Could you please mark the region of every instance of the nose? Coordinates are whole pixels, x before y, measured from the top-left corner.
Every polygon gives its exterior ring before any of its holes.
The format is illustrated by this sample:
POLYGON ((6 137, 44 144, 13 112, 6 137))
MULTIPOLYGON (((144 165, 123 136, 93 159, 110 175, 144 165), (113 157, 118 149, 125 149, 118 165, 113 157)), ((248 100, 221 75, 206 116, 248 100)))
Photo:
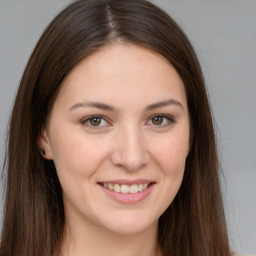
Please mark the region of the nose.
POLYGON ((128 171, 136 171, 140 169, 148 163, 150 159, 149 153, 147 149, 146 143, 143 135, 138 129, 132 128, 125 128, 127 129, 122 129, 118 133, 115 138, 113 150, 111 154, 110 159, 113 165, 120 167, 128 171))

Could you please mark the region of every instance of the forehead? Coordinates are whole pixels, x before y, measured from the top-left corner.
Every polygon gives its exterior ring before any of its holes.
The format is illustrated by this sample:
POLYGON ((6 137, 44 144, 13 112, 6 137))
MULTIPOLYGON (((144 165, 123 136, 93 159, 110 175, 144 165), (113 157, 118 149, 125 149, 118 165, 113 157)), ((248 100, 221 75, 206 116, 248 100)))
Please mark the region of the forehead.
POLYGON ((86 100, 87 96, 102 101, 131 100, 131 96, 140 102, 143 94, 143 100, 147 99, 153 101, 166 99, 166 95, 174 96, 181 101, 186 101, 184 87, 181 79, 176 71, 166 58, 154 51, 140 46, 128 44, 112 44, 103 47, 81 61, 76 65, 63 81, 57 100, 61 97, 67 102, 71 99, 75 101, 81 100, 82 96, 86 100))
MULTIPOLYGON (((95 73, 109 76, 113 75, 117 75, 120 71, 124 71, 123 76, 125 73, 129 74, 138 72, 142 70, 149 71, 153 67, 154 69, 158 68, 157 72, 162 71, 161 73, 167 72, 170 73, 171 71, 171 76, 180 79, 176 71, 165 57, 153 50, 140 46, 132 44, 120 43, 112 43, 114 44, 107 45, 100 48, 96 51, 83 59, 74 67, 64 81, 74 78, 79 75, 87 69, 92 75, 95 73)), ((151 73, 153 76, 156 72, 151 73)))

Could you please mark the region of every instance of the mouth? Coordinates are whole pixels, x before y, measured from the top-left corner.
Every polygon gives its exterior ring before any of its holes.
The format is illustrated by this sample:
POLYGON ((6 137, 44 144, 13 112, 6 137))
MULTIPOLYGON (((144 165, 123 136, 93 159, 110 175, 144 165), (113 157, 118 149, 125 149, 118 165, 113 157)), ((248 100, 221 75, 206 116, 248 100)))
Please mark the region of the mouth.
POLYGON ((146 190, 156 182, 143 182, 131 184, 126 184, 115 182, 99 182, 98 184, 107 189, 114 192, 124 194, 135 194, 140 193, 146 190))
POLYGON ((139 179, 139 180, 130 181, 126 180, 119 180, 105 181, 99 182, 97 183, 102 190, 102 191, 106 193, 104 194, 116 201, 123 204, 134 204, 142 201, 148 197, 150 195, 156 184, 156 182, 151 182, 153 181, 143 179, 139 179))

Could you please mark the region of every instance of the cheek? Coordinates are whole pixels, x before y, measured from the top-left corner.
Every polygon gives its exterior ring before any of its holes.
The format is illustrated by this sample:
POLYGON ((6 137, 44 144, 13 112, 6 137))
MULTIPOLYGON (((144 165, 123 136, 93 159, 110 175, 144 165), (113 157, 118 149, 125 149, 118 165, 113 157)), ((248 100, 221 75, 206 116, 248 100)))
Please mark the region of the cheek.
POLYGON ((67 176, 70 178, 77 176, 79 177, 84 176, 91 176, 99 167, 99 166, 104 160, 107 154, 105 146, 100 146, 98 142, 93 137, 81 135, 82 134, 66 133, 64 132, 60 135, 56 135, 52 141, 53 158, 58 174, 63 176, 67 176))
POLYGON ((176 134, 178 136, 171 136, 161 141, 159 141, 157 145, 155 141, 154 152, 151 154, 154 155, 154 160, 157 165, 157 169, 159 173, 159 193, 156 198, 155 205, 157 205, 156 211, 156 216, 161 215, 169 206, 173 201, 178 192, 183 179, 184 172, 187 153, 188 147, 188 140, 184 133, 183 136, 179 136, 176 134))
POLYGON ((153 155, 155 156, 155 160, 159 166, 160 166, 162 171, 166 175, 171 175, 175 176, 181 174, 183 174, 185 166, 186 159, 188 151, 188 147, 189 143, 188 136, 179 136, 167 139, 154 146, 154 151, 153 155))
POLYGON ((96 142, 94 138, 85 136, 78 134, 67 135, 66 133, 63 133, 63 136, 57 135, 52 142, 54 146, 53 149, 53 159, 59 179, 60 183, 62 187, 64 200, 71 202, 75 204, 81 202, 81 201, 86 202, 86 195, 90 194, 90 189, 94 186, 95 178, 95 174, 100 168, 103 164, 106 157, 108 153, 106 147, 99 145, 98 141, 96 142))

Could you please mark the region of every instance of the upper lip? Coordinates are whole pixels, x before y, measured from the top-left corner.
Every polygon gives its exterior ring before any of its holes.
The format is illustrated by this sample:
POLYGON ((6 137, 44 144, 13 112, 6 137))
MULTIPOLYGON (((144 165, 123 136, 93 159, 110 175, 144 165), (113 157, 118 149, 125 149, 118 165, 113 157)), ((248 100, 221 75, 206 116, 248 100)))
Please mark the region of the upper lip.
POLYGON ((147 179, 141 179, 129 180, 123 179, 119 179, 117 180, 106 180, 98 182, 100 184, 108 183, 111 184, 129 185, 139 184, 150 183, 155 183, 155 181, 147 179))

